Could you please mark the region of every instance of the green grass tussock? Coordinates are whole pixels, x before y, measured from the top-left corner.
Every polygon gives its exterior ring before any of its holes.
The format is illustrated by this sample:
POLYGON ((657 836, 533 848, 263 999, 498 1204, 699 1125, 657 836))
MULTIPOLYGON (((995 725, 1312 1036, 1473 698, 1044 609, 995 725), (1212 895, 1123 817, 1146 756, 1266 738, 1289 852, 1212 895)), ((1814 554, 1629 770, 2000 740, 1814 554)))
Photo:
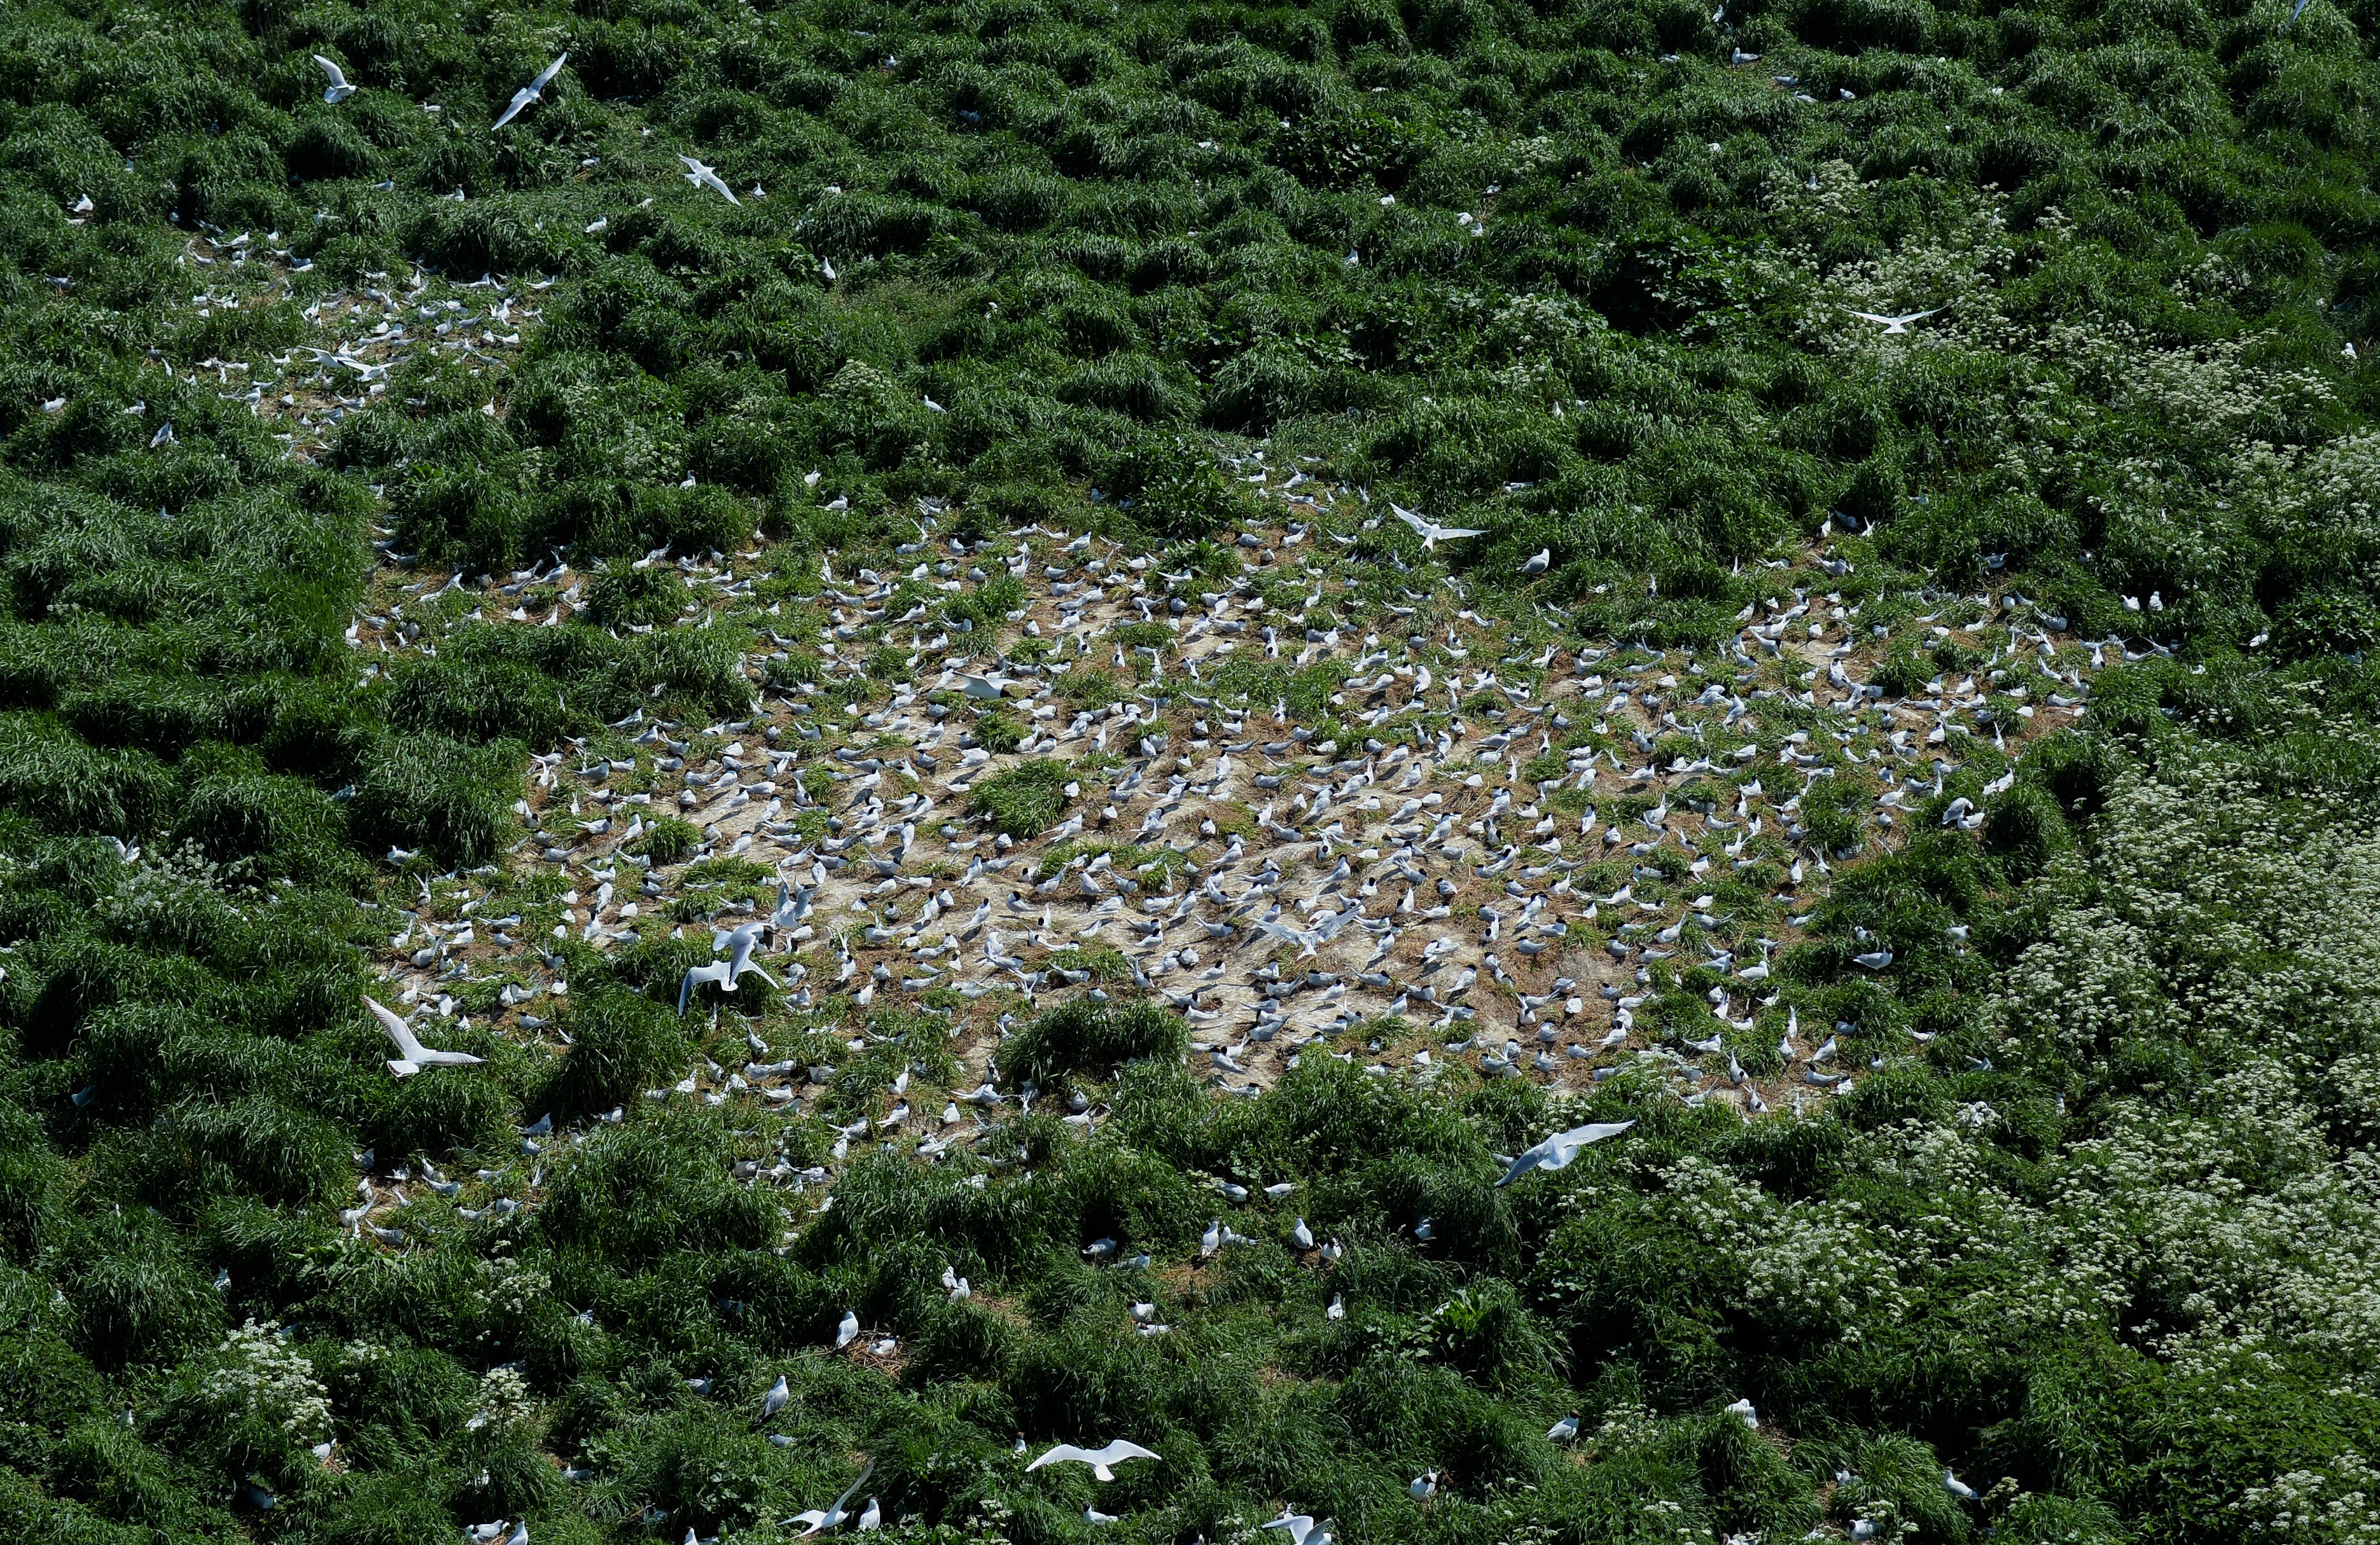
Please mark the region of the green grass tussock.
POLYGON ((1123 1064, 1147 1060, 1169 1062, 1179 1058, 1187 1045, 1186 1032, 1181 1020, 1144 998, 1099 1004, 1088 999, 1075 999, 1043 1013, 1016 1033, 1003 1060, 1012 1078, 1050 1083, 1062 1078, 1101 1073, 1123 1064))
POLYGON ((1013 765, 987 778, 975 786, 969 796, 970 808, 1008 837, 1034 837, 1052 827, 1070 799, 1065 790, 1075 777, 1068 765, 1046 758, 1034 758, 1013 765))

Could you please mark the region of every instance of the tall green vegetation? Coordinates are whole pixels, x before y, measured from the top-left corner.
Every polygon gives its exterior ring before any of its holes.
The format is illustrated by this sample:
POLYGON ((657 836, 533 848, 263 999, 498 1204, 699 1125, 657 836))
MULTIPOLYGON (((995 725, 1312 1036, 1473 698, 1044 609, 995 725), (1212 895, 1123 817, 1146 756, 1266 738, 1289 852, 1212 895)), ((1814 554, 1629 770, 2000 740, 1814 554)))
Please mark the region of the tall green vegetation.
MULTIPOLYGON (((39 1540, 421 1541, 502 1516, 551 1539, 759 1538, 844 1489, 865 1454, 888 1526, 915 1539, 1242 1539, 1285 1503, 1365 1542, 1877 1538, 2070 1541, 2368 1540, 2380 1525, 2373 1145, 2380 1129, 2375 387, 2374 10, 2320 0, 2012 7, 1905 0, 1586 4, 710 3, 516 8, 332 4, 12 8, 0 28, 0 1515, 39 1540), (1178 1029, 1148 1003, 1051 1005, 1018 1020, 1006 1072, 1082 1098, 1083 1113, 1007 1107, 934 1164, 864 1132, 670 1093, 699 1058, 740 1067, 747 1028, 844 1068, 832 1100, 880 1109, 897 1069, 938 1063, 940 1020, 860 1012, 744 988, 717 1023, 671 1006, 700 943, 552 944, 569 980, 560 1055, 442 1013, 440 1043, 489 1059, 396 1081, 361 1005, 389 891, 511 858, 523 757, 642 709, 707 723, 747 711, 741 625, 689 628, 669 557, 785 544, 771 605, 909 538, 921 499, 972 537, 1053 521, 1222 564, 1235 526, 1269 517, 1214 462, 1257 443, 1489 535, 1436 555, 1493 585, 1540 548, 1566 629, 1668 646, 1725 637, 1768 561, 1817 545, 1849 596, 2009 586, 2139 658, 2099 677, 2082 731, 2028 753, 1985 821, 1843 873, 1758 1021, 1839 1036, 1856 1092, 1751 1124, 1625 1073, 1558 1107, 1523 1081, 1390 1084, 1318 1046, 1276 1091, 1220 1103, 1178 1067, 1178 1029), (333 295, 455 290, 485 271, 541 299, 519 361, 419 350, 300 454, 263 392, 333 295), (588 610, 550 629, 436 616, 438 655, 399 665, 345 646, 377 542, 444 573, 577 565, 588 610), (1503 1190, 1497 1158, 1579 1120, 1633 1117, 1627 1137, 1503 1190), (1025 1475, 1015 1438, 1156 1448, 1104 1488, 1070 1467, 1025 1475), (413 1205, 345 1225, 364 1150, 413 1205), (492 136, 499 105, 566 47, 547 101, 492 136), (681 180, 680 152, 717 164, 739 204, 681 180), (1944 308, 1903 336, 1848 318, 1944 308), (834 1163, 833 1207, 785 1178, 834 1163), (363 88, 325 104, 318 52, 363 88)), ((996 823, 1033 834, 1063 815, 1065 768, 1040 762, 976 791, 996 823)), ((1394 522, 1340 532, 1379 574, 1437 573, 1394 522)), ((988 631, 1024 596, 995 575, 937 617, 988 631)), ((1944 645, 1895 658, 1895 693, 1975 664, 1944 645)), ((1265 670, 1311 723, 1336 678, 1265 670)), ((685 857, 698 831, 670 820, 650 846, 685 857)))

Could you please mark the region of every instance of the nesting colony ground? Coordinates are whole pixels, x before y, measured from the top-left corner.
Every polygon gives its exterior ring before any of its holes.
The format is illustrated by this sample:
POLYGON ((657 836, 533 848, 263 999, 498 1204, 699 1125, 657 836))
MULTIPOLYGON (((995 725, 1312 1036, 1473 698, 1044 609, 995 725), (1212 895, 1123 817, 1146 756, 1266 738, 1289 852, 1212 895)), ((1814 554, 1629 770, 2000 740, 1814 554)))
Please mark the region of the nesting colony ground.
POLYGON ((41 1542, 759 1541, 833 1530, 938 1541, 1475 1545, 1791 1539, 2362 1543, 2380 1537, 2380 466, 2369 306, 2380 272, 2368 6, 1518 5, 699 4, 517 10, 261 4, 10 11, 0 28, 0 1517, 41 1542), (1110 1480, 1045 1450, 1126 1441, 1110 1480))

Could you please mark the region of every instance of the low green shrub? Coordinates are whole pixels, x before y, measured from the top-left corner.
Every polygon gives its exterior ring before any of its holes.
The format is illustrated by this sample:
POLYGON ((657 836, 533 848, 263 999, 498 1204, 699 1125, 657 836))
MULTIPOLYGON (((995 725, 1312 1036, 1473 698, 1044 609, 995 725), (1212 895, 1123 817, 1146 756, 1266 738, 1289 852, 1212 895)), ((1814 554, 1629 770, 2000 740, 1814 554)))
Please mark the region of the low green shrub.
POLYGON ((1075 776, 1067 764, 1046 758, 1036 758, 1014 765, 976 783, 969 796, 969 808, 1009 837, 1026 838, 1037 836, 1053 826, 1070 798, 1065 790, 1075 776))
POLYGON ((1183 1056, 1187 1044, 1187 1030, 1181 1020, 1148 999, 1126 999, 1102 1004, 1078 997, 1045 1012, 1017 1032, 1003 1051, 1003 1071, 1012 1079, 1050 1083, 1063 1077, 1101 1074, 1121 1064, 1146 1059, 1172 1060, 1183 1056))

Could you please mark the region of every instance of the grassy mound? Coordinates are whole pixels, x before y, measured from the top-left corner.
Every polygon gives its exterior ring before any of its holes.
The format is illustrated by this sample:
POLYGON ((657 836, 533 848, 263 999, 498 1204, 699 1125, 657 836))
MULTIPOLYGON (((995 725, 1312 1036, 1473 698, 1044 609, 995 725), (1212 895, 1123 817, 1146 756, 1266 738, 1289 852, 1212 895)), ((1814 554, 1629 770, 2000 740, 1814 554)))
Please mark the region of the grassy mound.
POLYGON ((1015 1034, 1003 1052, 1004 1070, 1014 1079, 1050 1084, 1068 1075, 1102 1074, 1123 1064, 1148 1060, 1173 1063, 1186 1051, 1187 1034, 1180 1019, 1149 1001, 1135 999, 1104 1003, 1079 997, 1045 1012, 1015 1034))
POLYGON ((1056 824, 1070 797, 1066 791, 1075 775, 1067 764, 1046 758, 1033 758, 1011 766, 976 784, 969 796, 970 808, 990 822, 999 831, 1014 838, 1036 837, 1056 824))

